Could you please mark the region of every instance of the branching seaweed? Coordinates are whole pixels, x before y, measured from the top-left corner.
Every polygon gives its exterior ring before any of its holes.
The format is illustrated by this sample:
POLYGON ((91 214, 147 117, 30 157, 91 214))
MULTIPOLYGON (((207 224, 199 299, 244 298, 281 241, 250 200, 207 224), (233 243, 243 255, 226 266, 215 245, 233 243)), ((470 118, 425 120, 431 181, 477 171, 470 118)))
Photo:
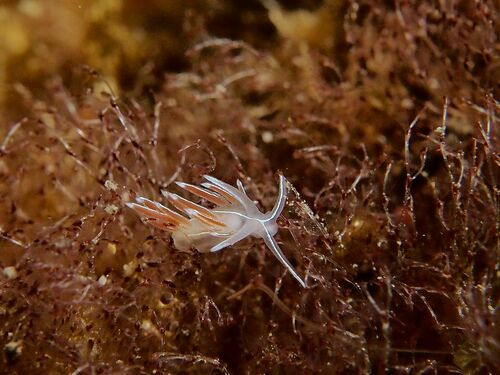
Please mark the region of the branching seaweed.
POLYGON ((0 120, 0 368, 0 373, 103 374, 204 373, 439 373, 478 374, 499 372, 499 204, 498 101, 495 15, 499 11, 493 1, 395 2, 325 0, 319 2, 218 2, 209 12, 205 2, 155 2, 139 7, 133 2, 88 1, 88 8, 77 11, 64 2, 8 2, 0 7, 2 48, 0 57, 0 120), (292 264, 306 279, 308 288, 300 288, 258 240, 247 239, 233 245, 231 250, 202 254, 191 248, 177 250, 169 233, 144 224, 124 205, 141 195, 162 202, 161 190, 175 190, 174 180, 198 185, 206 173, 232 184, 240 178, 259 207, 270 211, 277 195, 276 173, 287 177, 288 196, 275 239, 292 264), (52 29, 45 27, 49 13, 59 15, 52 29))

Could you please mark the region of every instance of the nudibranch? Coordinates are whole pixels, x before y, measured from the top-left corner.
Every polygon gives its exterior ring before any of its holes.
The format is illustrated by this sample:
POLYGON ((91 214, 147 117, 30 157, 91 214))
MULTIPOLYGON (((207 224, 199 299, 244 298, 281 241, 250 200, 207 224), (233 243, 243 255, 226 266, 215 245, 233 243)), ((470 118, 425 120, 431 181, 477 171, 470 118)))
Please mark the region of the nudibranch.
POLYGON ((214 208, 209 209, 171 192, 161 191, 167 200, 178 212, 157 202, 141 197, 136 197, 136 203, 127 203, 127 206, 133 209, 148 223, 160 229, 171 231, 175 247, 180 250, 185 250, 192 247, 202 252, 216 252, 234 244, 249 236, 262 238, 266 245, 282 264, 302 286, 306 288, 306 283, 298 274, 281 250, 274 237, 278 230, 277 219, 281 214, 286 202, 286 178, 280 174, 279 183, 279 194, 273 209, 266 213, 262 213, 253 201, 248 197, 241 181, 237 179, 237 188, 215 178, 211 176, 204 175, 205 182, 198 186, 182 182, 175 182, 179 187, 213 204, 214 208))

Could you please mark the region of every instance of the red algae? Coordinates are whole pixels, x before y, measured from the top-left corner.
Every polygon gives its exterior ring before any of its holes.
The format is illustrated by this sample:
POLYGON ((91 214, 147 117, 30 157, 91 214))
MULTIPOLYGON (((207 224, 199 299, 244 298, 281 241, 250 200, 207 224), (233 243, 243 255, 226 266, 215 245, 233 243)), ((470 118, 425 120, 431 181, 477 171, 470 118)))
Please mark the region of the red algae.
POLYGON ((0 18, 6 16, 8 47, 0 52, 0 81, 7 87, 0 99, 0 374, 102 374, 377 373, 438 373, 483 374, 499 372, 499 248, 498 59, 495 28, 496 4, 492 1, 409 2, 341 1, 280 2, 197 2, 187 3, 150 1, 141 8, 121 1, 88 1, 80 11, 58 1, 41 5, 12 1, 0 7, 0 18), (124 205, 140 195, 162 202, 161 190, 175 190, 176 179, 197 185, 207 173, 233 185, 238 178, 264 213, 274 206, 277 173, 286 176, 288 197, 276 239, 295 269, 307 279, 308 288, 302 289, 260 241, 248 239, 217 253, 202 254, 193 249, 176 250, 169 233, 146 225, 124 205), (34 30, 45 23, 54 5, 61 15, 56 28, 36 34, 34 30), (72 42, 60 37, 58 30, 73 30, 72 42), (321 27, 318 20, 331 19, 332 27, 321 27))

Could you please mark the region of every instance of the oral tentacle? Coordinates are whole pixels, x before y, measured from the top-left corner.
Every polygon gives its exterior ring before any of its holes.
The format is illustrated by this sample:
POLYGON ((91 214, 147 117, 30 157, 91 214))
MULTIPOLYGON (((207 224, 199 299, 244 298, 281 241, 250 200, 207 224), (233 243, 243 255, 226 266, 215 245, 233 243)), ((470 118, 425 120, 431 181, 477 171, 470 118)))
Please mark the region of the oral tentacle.
POLYGON ((304 280, 300 277, 286 257, 275 240, 265 228, 264 233, 262 237, 266 245, 272 252, 281 263, 292 275, 300 284, 304 288, 308 287, 304 280))

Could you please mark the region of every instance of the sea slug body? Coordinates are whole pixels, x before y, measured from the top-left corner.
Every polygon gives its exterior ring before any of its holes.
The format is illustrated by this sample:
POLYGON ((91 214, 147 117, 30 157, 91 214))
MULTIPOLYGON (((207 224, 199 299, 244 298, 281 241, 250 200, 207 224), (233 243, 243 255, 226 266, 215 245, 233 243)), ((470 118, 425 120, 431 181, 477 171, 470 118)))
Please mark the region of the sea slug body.
POLYGON ((276 202, 272 210, 263 214, 247 195, 241 181, 237 180, 237 188, 215 178, 211 176, 204 175, 205 182, 198 186, 180 182, 175 182, 179 187, 212 203, 215 207, 210 209, 190 201, 176 194, 165 191, 162 192, 169 203, 180 212, 175 211, 159 203, 143 197, 136 197, 136 203, 127 203, 127 206, 133 209, 142 216, 145 221, 161 229, 171 231, 175 247, 180 250, 185 250, 192 247, 202 252, 216 252, 234 244, 249 236, 262 238, 266 245, 283 265, 302 286, 306 287, 305 281, 299 276, 278 245, 274 237, 278 230, 277 220, 285 206, 286 196, 286 178, 280 174, 279 185, 279 194, 276 202))

